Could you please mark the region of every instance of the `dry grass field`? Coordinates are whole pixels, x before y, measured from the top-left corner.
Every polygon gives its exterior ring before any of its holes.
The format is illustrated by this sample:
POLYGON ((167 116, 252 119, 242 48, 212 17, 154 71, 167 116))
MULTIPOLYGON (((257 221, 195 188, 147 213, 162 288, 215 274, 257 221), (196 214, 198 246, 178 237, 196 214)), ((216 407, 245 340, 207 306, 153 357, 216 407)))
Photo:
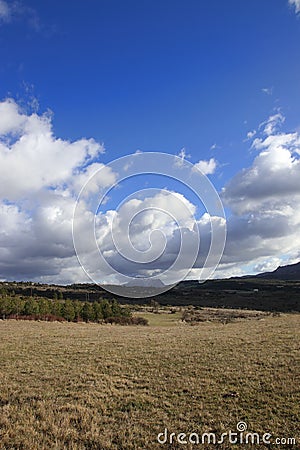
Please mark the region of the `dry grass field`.
POLYGON ((189 449, 300 448, 299 434, 300 376, 300 315, 287 314, 276 317, 269 316, 256 320, 245 320, 224 324, 216 322, 202 322, 194 326, 180 323, 176 314, 165 317, 153 314, 149 327, 126 327, 111 325, 14 321, 0 321, 0 448, 29 450, 68 449, 99 449, 103 450, 142 449, 189 449), (272 434, 271 442, 276 438, 296 437, 297 445, 271 444, 250 445, 218 444, 181 444, 172 438, 173 443, 159 444, 156 435, 166 429, 170 432, 198 433, 213 432, 219 437, 223 432, 235 431, 239 420, 247 423, 248 431, 272 434))

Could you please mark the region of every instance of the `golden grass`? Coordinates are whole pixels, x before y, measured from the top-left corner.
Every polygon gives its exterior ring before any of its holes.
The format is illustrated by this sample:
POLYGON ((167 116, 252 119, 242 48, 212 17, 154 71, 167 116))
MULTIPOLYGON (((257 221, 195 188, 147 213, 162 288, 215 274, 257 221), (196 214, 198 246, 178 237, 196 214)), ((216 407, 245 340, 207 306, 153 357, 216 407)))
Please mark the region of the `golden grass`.
POLYGON ((179 310, 174 313, 176 314, 170 314, 169 312, 164 312, 169 308, 165 308, 165 311, 163 309, 162 311, 158 313, 154 313, 146 311, 144 311, 134 312, 134 316, 141 317, 143 317, 147 319, 150 326, 157 326, 162 327, 177 326, 181 321, 182 316, 182 312, 179 310))
MULTIPOLYGON (((299 370, 300 354, 299 349, 300 315, 282 315, 278 317, 267 317, 262 320, 234 322, 225 325, 218 323, 202 323, 196 326, 180 324, 167 326, 131 327, 90 324, 56 323, 13 321, 0 321, 0 449, 42 450, 55 449, 100 449, 104 450, 176 448, 213 448, 224 449, 249 447, 234 445, 203 446, 174 444, 159 445, 156 436, 167 427, 170 432, 196 432, 200 434, 209 431, 220 433, 235 429, 237 421, 246 421, 250 431, 261 433, 269 432, 275 436, 299 438, 299 370)), ((248 448, 287 448, 269 445, 252 446, 248 448)))

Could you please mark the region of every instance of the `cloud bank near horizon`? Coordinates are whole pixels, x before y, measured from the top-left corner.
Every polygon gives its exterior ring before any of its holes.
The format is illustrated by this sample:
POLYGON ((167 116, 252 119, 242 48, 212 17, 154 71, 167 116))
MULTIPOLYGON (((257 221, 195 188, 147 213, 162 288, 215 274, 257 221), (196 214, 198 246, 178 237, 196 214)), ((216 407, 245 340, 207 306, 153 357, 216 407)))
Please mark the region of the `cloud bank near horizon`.
MULTIPOLYGON (((77 260, 72 241, 72 221, 75 202, 82 186, 91 176, 101 168, 101 176, 94 177, 90 189, 95 193, 115 183, 116 175, 100 161, 105 147, 92 139, 85 138, 70 142, 55 136, 52 129, 51 114, 28 113, 22 110, 12 98, 0 102, 0 174, 2 182, 0 186, 0 278, 10 280, 30 280, 42 282, 67 283, 88 281, 77 260)), ((253 136, 252 149, 256 154, 251 166, 237 173, 222 189, 221 197, 226 207, 230 209, 227 225, 228 236, 224 254, 216 276, 226 276, 244 274, 250 267, 255 271, 275 268, 283 258, 293 261, 299 258, 300 238, 298 233, 300 222, 300 139, 298 132, 286 133, 281 130, 285 117, 277 111, 258 128, 262 130, 253 136)), ((108 209, 97 216, 97 228, 99 243, 112 265, 126 271, 128 274, 149 276, 162 270, 172 263, 180 245, 178 231, 171 217, 159 211, 174 201, 174 194, 165 190, 144 198, 143 202, 157 208, 156 212, 151 209, 139 217, 138 212, 141 199, 132 197, 117 211, 108 209), (130 264, 122 259, 116 250, 109 234, 112 218, 117 216, 117 232, 122 237, 124 224, 128 215, 137 217, 130 231, 133 245, 143 250, 150 234, 155 230, 162 230, 167 238, 166 250, 163 256, 154 263, 142 265, 130 264)), ((210 220, 218 221, 220 227, 225 226, 218 217, 209 217, 204 213, 196 219, 202 247, 208 249, 210 240, 210 220)), ((195 227, 183 210, 176 206, 180 217, 180 225, 190 245, 194 245, 195 227)), ((217 161, 212 160, 195 162, 195 167, 211 175, 218 169, 217 161)), ((190 276, 197 278, 204 258, 199 254, 190 276)), ((192 212, 197 210, 197 205, 178 193, 180 199, 192 212)), ((105 272, 102 277, 109 282, 118 282, 105 272)), ((90 214, 88 203, 83 203, 83 215, 90 214)))

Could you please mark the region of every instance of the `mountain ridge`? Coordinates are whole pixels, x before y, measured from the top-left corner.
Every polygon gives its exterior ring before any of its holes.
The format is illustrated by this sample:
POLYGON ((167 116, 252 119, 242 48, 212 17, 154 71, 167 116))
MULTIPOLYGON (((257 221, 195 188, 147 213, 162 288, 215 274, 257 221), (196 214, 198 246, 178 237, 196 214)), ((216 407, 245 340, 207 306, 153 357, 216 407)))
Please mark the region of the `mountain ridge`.
POLYGON ((276 267, 278 268, 273 271, 269 272, 265 272, 255 275, 256 278, 272 279, 285 280, 300 280, 300 262, 292 264, 283 266, 276 267))

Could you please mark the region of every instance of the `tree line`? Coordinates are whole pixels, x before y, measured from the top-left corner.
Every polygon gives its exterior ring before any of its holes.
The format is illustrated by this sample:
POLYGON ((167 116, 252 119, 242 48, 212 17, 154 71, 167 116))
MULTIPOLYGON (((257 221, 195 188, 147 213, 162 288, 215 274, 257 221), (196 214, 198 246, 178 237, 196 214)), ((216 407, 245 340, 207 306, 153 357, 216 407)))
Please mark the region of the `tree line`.
POLYGON ((88 301, 84 302, 76 300, 53 298, 55 299, 15 296, 10 296, 3 292, 0 295, 0 318, 5 319, 20 319, 43 320, 53 321, 54 320, 64 320, 70 322, 95 322, 99 323, 104 321, 112 323, 114 322, 121 323, 136 323, 128 307, 123 307, 114 299, 110 301, 105 299, 101 299, 91 302, 88 301))

